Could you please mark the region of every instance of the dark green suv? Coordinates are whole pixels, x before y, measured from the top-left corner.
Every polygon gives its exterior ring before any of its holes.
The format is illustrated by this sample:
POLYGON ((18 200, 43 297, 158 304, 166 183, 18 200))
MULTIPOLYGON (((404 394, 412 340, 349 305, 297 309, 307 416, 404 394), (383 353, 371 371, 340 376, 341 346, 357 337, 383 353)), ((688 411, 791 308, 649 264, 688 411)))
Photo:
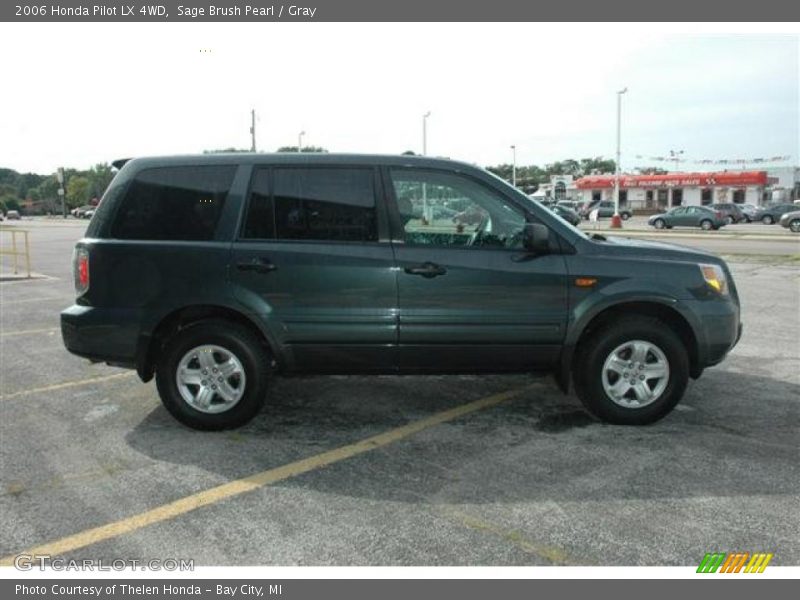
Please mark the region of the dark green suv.
POLYGON ((428 158, 313 154, 239 154, 135 159, 126 163, 114 178, 73 257, 77 302, 60 315, 67 350, 92 360, 136 369, 143 382, 155 377, 164 406, 181 422, 201 430, 240 426, 256 415, 268 395, 268 383, 274 376, 304 373, 410 373, 551 372, 565 393, 573 381, 580 400, 598 417, 617 424, 645 424, 665 416, 682 397, 689 378, 724 359, 741 333, 739 299, 726 263, 714 255, 672 245, 585 234, 490 173, 467 164, 428 158))

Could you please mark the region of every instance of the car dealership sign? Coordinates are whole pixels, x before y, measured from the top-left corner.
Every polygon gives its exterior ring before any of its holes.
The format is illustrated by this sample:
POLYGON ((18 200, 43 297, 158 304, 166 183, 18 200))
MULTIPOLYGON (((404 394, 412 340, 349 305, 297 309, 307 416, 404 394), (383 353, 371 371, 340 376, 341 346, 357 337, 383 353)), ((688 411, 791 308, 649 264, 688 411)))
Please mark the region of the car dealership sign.
MULTIPOLYGON (((743 171, 741 172, 690 173, 675 173, 659 175, 620 175, 620 188, 626 188, 694 187, 733 186, 762 186, 767 184, 767 175, 765 171, 743 171)), ((614 188, 615 178, 612 174, 601 176, 587 176, 576 180, 575 184, 578 189, 591 189, 614 188)))

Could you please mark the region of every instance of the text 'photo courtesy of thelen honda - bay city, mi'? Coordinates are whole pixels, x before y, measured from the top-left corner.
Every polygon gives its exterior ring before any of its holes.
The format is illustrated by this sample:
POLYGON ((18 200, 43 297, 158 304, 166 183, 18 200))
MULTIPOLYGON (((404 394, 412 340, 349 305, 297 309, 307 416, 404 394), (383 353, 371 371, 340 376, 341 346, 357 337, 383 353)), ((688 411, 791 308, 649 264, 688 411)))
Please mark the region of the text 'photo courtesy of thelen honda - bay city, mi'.
POLYGON ((75 304, 61 313, 62 335, 68 351, 91 360, 136 369, 143 382, 154 377, 165 408, 182 423, 199 430, 239 427, 256 415, 268 397, 271 378, 296 374, 384 374, 550 372, 565 393, 572 384, 586 408, 606 423, 647 424, 666 416, 684 394, 688 381, 722 360, 741 336, 739 298, 727 264, 713 254, 677 246, 584 233, 500 179, 477 167, 448 160, 416 156, 297 154, 228 154, 135 159, 116 163, 120 168, 74 252, 75 304))

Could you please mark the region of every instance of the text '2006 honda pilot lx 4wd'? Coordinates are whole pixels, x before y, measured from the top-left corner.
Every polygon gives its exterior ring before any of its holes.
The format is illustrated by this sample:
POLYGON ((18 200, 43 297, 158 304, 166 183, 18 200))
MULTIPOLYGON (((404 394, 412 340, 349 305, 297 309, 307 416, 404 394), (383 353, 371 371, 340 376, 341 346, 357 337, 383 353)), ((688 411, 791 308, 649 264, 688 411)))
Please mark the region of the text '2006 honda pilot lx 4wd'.
POLYGON ((741 331, 739 299, 727 265, 714 255, 666 244, 588 236, 485 170, 444 159, 313 154, 237 154, 139 159, 128 161, 114 178, 73 257, 77 302, 61 314, 63 339, 69 351, 95 361, 135 368, 144 382, 155 376, 163 404, 179 421, 202 430, 239 426, 255 416, 266 398, 269 379, 280 373, 454 373, 551 371, 564 392, 572 382, 585 407, 605 421, 623 424, 648 424, 666 415, 683 396, 688 380, 722 360, 738 340, 741 331))

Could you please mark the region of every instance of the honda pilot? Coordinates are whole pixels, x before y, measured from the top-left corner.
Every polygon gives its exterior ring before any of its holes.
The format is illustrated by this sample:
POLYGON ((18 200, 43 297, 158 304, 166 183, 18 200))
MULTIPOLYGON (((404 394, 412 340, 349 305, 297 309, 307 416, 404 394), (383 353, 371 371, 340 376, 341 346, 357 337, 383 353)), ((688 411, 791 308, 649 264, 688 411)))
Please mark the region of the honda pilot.
POLYGON ((122 164, 74 252, 75 304, 60 313, 63 339, 68 351, 94 361, 135 369, 144 383, 154 378, 165 408, 182 423, 197 429, 215 430, 240 426, 254 417, 268 397, 272 378, 300 374, 552 373, 563 392, 573 387, 586 408, 605 422, 645 425, 666 416, 681 399, 690 379, 723 360, 741 335, 739 298, 726 262, 713 254, 674 245, 584 233, 494 175, 465 163, 423 157, 316 154, 230 154, 134 159, 122 164))

